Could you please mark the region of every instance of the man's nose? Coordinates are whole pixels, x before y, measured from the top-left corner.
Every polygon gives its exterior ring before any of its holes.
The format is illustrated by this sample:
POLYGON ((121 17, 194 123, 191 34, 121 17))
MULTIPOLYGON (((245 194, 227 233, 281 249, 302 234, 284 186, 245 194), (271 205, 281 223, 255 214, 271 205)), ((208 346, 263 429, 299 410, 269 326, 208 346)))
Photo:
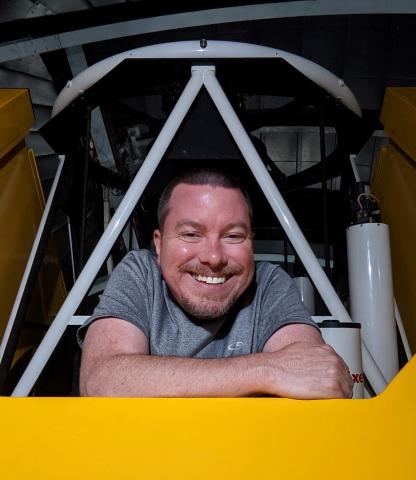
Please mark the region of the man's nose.
POLYGON ((206 239, 201 246, 201 249, 199 253, 199 261, 203 264, 209 266, 213 271, 217 271, 223 268, 228 264, 228 259, 224 247, 219 239, 206 239))

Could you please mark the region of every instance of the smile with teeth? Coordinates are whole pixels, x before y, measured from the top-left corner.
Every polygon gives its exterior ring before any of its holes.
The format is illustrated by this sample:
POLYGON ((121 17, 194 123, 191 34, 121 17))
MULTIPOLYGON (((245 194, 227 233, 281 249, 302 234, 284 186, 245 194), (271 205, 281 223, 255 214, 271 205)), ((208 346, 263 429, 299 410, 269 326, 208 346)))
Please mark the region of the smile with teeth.
POLYGON ((192 275, 193 278, 199 282, 200 282, 208 284, 224 284, 226 279, 225 277, 217 277, 198 275, 192 275))

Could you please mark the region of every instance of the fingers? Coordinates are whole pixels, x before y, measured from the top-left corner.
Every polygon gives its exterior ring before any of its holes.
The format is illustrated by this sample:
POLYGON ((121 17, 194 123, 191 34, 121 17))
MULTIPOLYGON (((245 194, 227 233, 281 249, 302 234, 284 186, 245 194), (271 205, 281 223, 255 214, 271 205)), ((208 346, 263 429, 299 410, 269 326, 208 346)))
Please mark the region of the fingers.
POLYGON ((341 357, 328 345, 317 345, 299 342, 290 345, 276 352, 274 357, 278 383, 277 387, 279 396, 286 396, 290 398, 352 398, 353 381, 347 366, 341 357))
POLYGON ((333 379, 337 382, 338 386, 338 391, 340 395, 339 398, 352 398, 354 381, 346 364, 340 355, 338 355, 334 349, 330 346, 326 344, 325 347, 329 354, 332 356, 334 364, 333 379))

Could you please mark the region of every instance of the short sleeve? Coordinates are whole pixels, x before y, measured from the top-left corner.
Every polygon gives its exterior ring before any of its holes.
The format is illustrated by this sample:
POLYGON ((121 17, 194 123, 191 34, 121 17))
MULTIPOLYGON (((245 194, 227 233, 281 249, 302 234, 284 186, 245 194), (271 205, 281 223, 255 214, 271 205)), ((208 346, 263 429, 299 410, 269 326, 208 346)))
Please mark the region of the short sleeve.
POLYGON ((291 324, 296 324, 301 323, 313 326, 319 330, 306 308, 301 300, 300 295, 296 286, 288 274, 279 266, 263 263, 258 268, 259 272, 258 277, 258 286, 261 290, 260 321, 259 326, 257 351, 262 351, 267 340, 278 330, 284 326, 291 324))
POLYGON ((151 252, 140 252, 129 252, 114 270, 100 299, 99 303, 92 314, 83 326, 78 329, 77 334, 78 343, 82 346, 83 339, 89 325, 94 321, 103 317, 116 317, 127 321, 138 327, 149 338, 149 324, 151 313, 151 305, 153 294, 154 280, 161 276, 151 252))

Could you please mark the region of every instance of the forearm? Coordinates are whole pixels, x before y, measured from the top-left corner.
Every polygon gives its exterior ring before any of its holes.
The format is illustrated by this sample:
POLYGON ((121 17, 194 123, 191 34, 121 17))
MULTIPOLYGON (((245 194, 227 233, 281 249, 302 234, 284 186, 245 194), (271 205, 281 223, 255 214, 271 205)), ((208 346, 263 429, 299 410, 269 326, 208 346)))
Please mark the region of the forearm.
MULTIPOLYGON (((148 354, 147 338, 135 328, 120 319, 119 328, 129 330, 127 337, 123 342, 114 334, 109 338, 105 333, 106 322, 104 318, 99 324, 91 326, 88 333, 99 327, 104 334, 99 337, 87 334, 84 344, 80 376, 80 394, 86 396, 164 397, 231 397, 267 394, 292 398, 334 398, 351 396, 352 388, 351 377, 345 364, 332 348, 323 344, 320 335, 315 332, 305 336, 304 327, 295 325, 286 327, 286 333, 293 333, 288 338, 280 332, 276 333, 264 347, 268 351, 237 357, 214 359, 202 359, 152 356, 148 354)), ((110 326, 116 319, 109 319, 110 326)))
POLYGON ((81 370, 80 390, 82 396, 163 397, 235 397, 264 393, 262 357, 268 354, 256 354, 230 358, 212 359, 201 359, 128 354, 117 354, 95 363, 94 368, 90 368, 86 371, 81 370))

